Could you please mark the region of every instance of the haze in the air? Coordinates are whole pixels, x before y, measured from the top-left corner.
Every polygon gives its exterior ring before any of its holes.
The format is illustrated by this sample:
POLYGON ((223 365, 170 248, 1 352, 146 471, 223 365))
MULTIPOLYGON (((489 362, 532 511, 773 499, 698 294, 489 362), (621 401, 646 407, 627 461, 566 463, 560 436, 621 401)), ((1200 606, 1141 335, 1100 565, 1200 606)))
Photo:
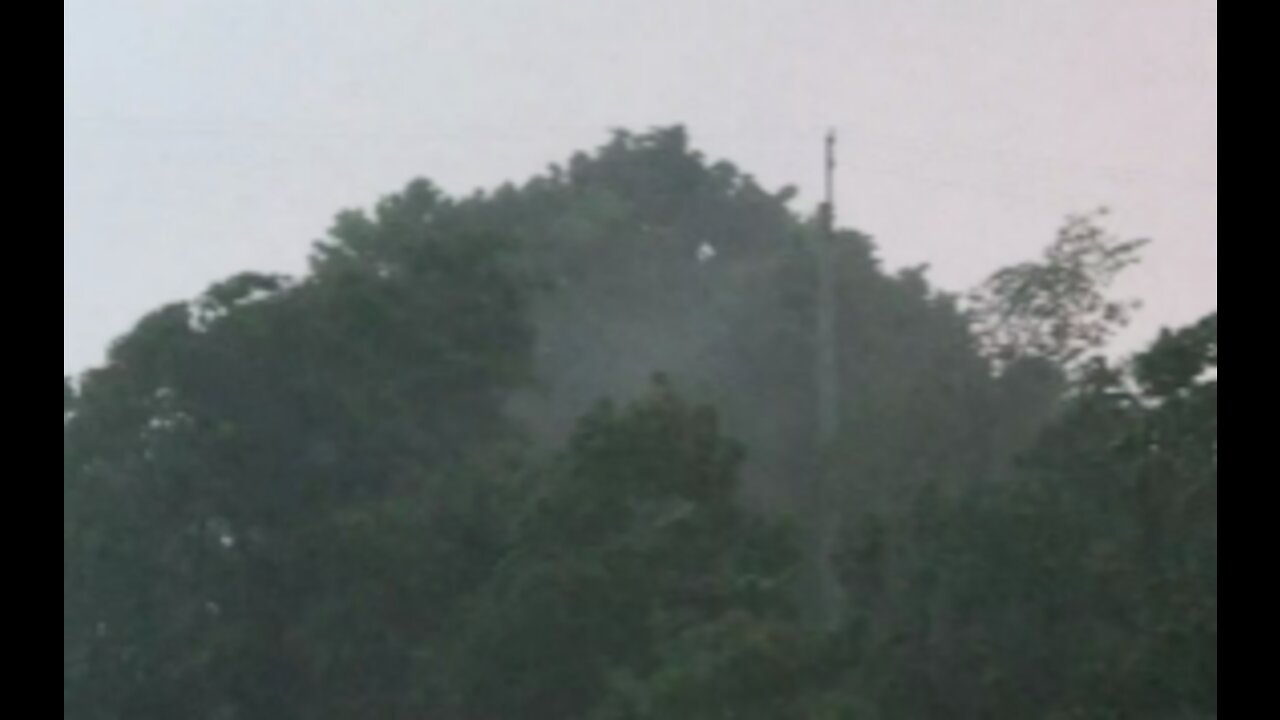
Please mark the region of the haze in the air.
POLYGON ((297 270, 337 208, 366 205, 415 176, 427 176, 455 194, 525 178, 574 151, 603 143, 609 129, 685 123, 698 147, 732 160, 770 186, 798 183, 804 190, 796 207, 811 208, 820 179, 821 135, 829 125, 841 130, 840 210, 843 222, 872 233, 890 265, 932 264, 932 276, 944 289, 967 289, 995 268, 1037 253, 1067 214, 1109 204, 1116 232, 1156 240, 1125 288, 1149 303, 1131 337, 1146 340, 1158 325, 1190 322, 1217 304, 1217 3, 1206 0, 794 0, 546 0, 395 0, 272 2, 241 0, 64 0, 64 374, 98 363, 109 341, 162 302, 194 296, 215 279, 244 269, 297 270))

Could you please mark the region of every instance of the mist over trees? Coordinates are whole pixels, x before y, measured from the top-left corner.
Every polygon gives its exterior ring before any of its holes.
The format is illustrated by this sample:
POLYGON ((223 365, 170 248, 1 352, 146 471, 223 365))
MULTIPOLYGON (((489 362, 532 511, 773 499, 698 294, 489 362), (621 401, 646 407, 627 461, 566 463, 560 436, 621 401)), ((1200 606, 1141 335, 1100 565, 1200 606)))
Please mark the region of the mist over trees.
POLYGON ((1102 215, 1071 217, 1040 259, 1003 270, 965 297, 934 289, 921 270, 887 271, 866 234, 845 227, 825 238, 818 218, 793 207, 794 189, 768 190, 737 166, 705 158, 679 127, 614 137, 525 183, 457 198, 420 179, 367 210, 340 213, 300 278, 245 273, 148 315, 112 347, 106 365, 64 382, 64 717, 88 720, 398 720, 599 720, 1152 719, 1217 716, 1217 316, 1163 334, 1130 360, 1105 360, 1106 343, 1136 308, 1109 293, 1114 279, 1138 259, 1142 243, 1112 237, 1102 215), (818 440, 816 242, 830 242, 840 419, 833 441, 818 440), (833 531, 815 536, 815 481, 833 531), (814 566, 839 584, 833 597, 814 581, 814 566))

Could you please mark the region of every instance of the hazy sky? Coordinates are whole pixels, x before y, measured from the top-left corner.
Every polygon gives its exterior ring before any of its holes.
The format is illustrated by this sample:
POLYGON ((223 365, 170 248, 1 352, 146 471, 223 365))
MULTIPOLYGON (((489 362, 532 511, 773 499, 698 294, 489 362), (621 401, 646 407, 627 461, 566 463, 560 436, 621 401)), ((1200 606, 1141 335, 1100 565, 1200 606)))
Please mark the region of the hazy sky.
POLYGON ((159 303, 193 296, 222 276, 245 269, 295 271, 338 209, 364 205, 422 175, 457 193, 528 177, 573 152, 602 144, 609 129, 684 123, 708 155, 730 159, 771 186, 819 187, 822 131, 832 125, 842 132, 841 219, 874 235, 891 266, 931 263, 935 282, 948 289, 968 288, 998 266, 1037 254, 1066 214, 1109 204, 1116 231, 1157 241, 1125 288, 1149 303, 1134 337, 1196 317, 1217 304, 1217 4, 1215 0, 64 0, 64 372, 98 363, 108 342, 159 303))

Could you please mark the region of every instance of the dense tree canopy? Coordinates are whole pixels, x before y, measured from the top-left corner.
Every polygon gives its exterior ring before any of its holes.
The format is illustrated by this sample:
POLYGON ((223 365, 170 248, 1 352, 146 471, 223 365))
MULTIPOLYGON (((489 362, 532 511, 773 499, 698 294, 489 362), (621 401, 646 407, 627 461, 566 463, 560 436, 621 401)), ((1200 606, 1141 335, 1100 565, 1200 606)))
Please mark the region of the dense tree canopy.
POLYGON ((768 191, 732 165, 703 158, 680 127, 615 137, 528 182, 458 200, 419 180, 365 212, 341 213, 301 279, 244 273, 148 316, 114 346, 105 366, 64 382, 64 717, 89 720, 242 719, 635 720, 949 718, 1152 718, 1214 716, 1217 703, 1217 317, 1164 335, 1131 363, 1091 360, 1131 308, 1105 294, 1140 246, 1113 240, 1093 219, 1072 219, 1042 261, 1000 271, 965 304, 932 288, 920 270, 886 273, 866 235, 844 228, 831 239, 841 419, 834 439, 817 438, 817 222, 790 208, 794 190, 768 191), (837 626, 808 623, 815 565, 841 582, 837 626), (815 538, 814 479, 839 532, 815 538))

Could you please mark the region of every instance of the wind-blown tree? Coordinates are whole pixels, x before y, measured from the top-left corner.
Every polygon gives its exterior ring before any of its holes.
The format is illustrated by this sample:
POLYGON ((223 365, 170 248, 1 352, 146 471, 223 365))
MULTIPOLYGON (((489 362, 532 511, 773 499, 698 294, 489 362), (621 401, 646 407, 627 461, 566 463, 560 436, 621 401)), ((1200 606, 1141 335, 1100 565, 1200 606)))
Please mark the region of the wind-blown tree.
POLYGON ((1100 222, 1106 210, 1094 214, 1071 216, 1042 259, 1002 269, 969 296, 971 316, 985 352, 1002 366, 1027 358, 1050 360, 1063 368, 1078 369, 1106 346, 1115 333, 1127 325, 1139 302, 1113 300, 1107 293, 1122 272, 1140 261, 1140 252, 1146 241, 1123 241, 1107 232, 1100 222))

